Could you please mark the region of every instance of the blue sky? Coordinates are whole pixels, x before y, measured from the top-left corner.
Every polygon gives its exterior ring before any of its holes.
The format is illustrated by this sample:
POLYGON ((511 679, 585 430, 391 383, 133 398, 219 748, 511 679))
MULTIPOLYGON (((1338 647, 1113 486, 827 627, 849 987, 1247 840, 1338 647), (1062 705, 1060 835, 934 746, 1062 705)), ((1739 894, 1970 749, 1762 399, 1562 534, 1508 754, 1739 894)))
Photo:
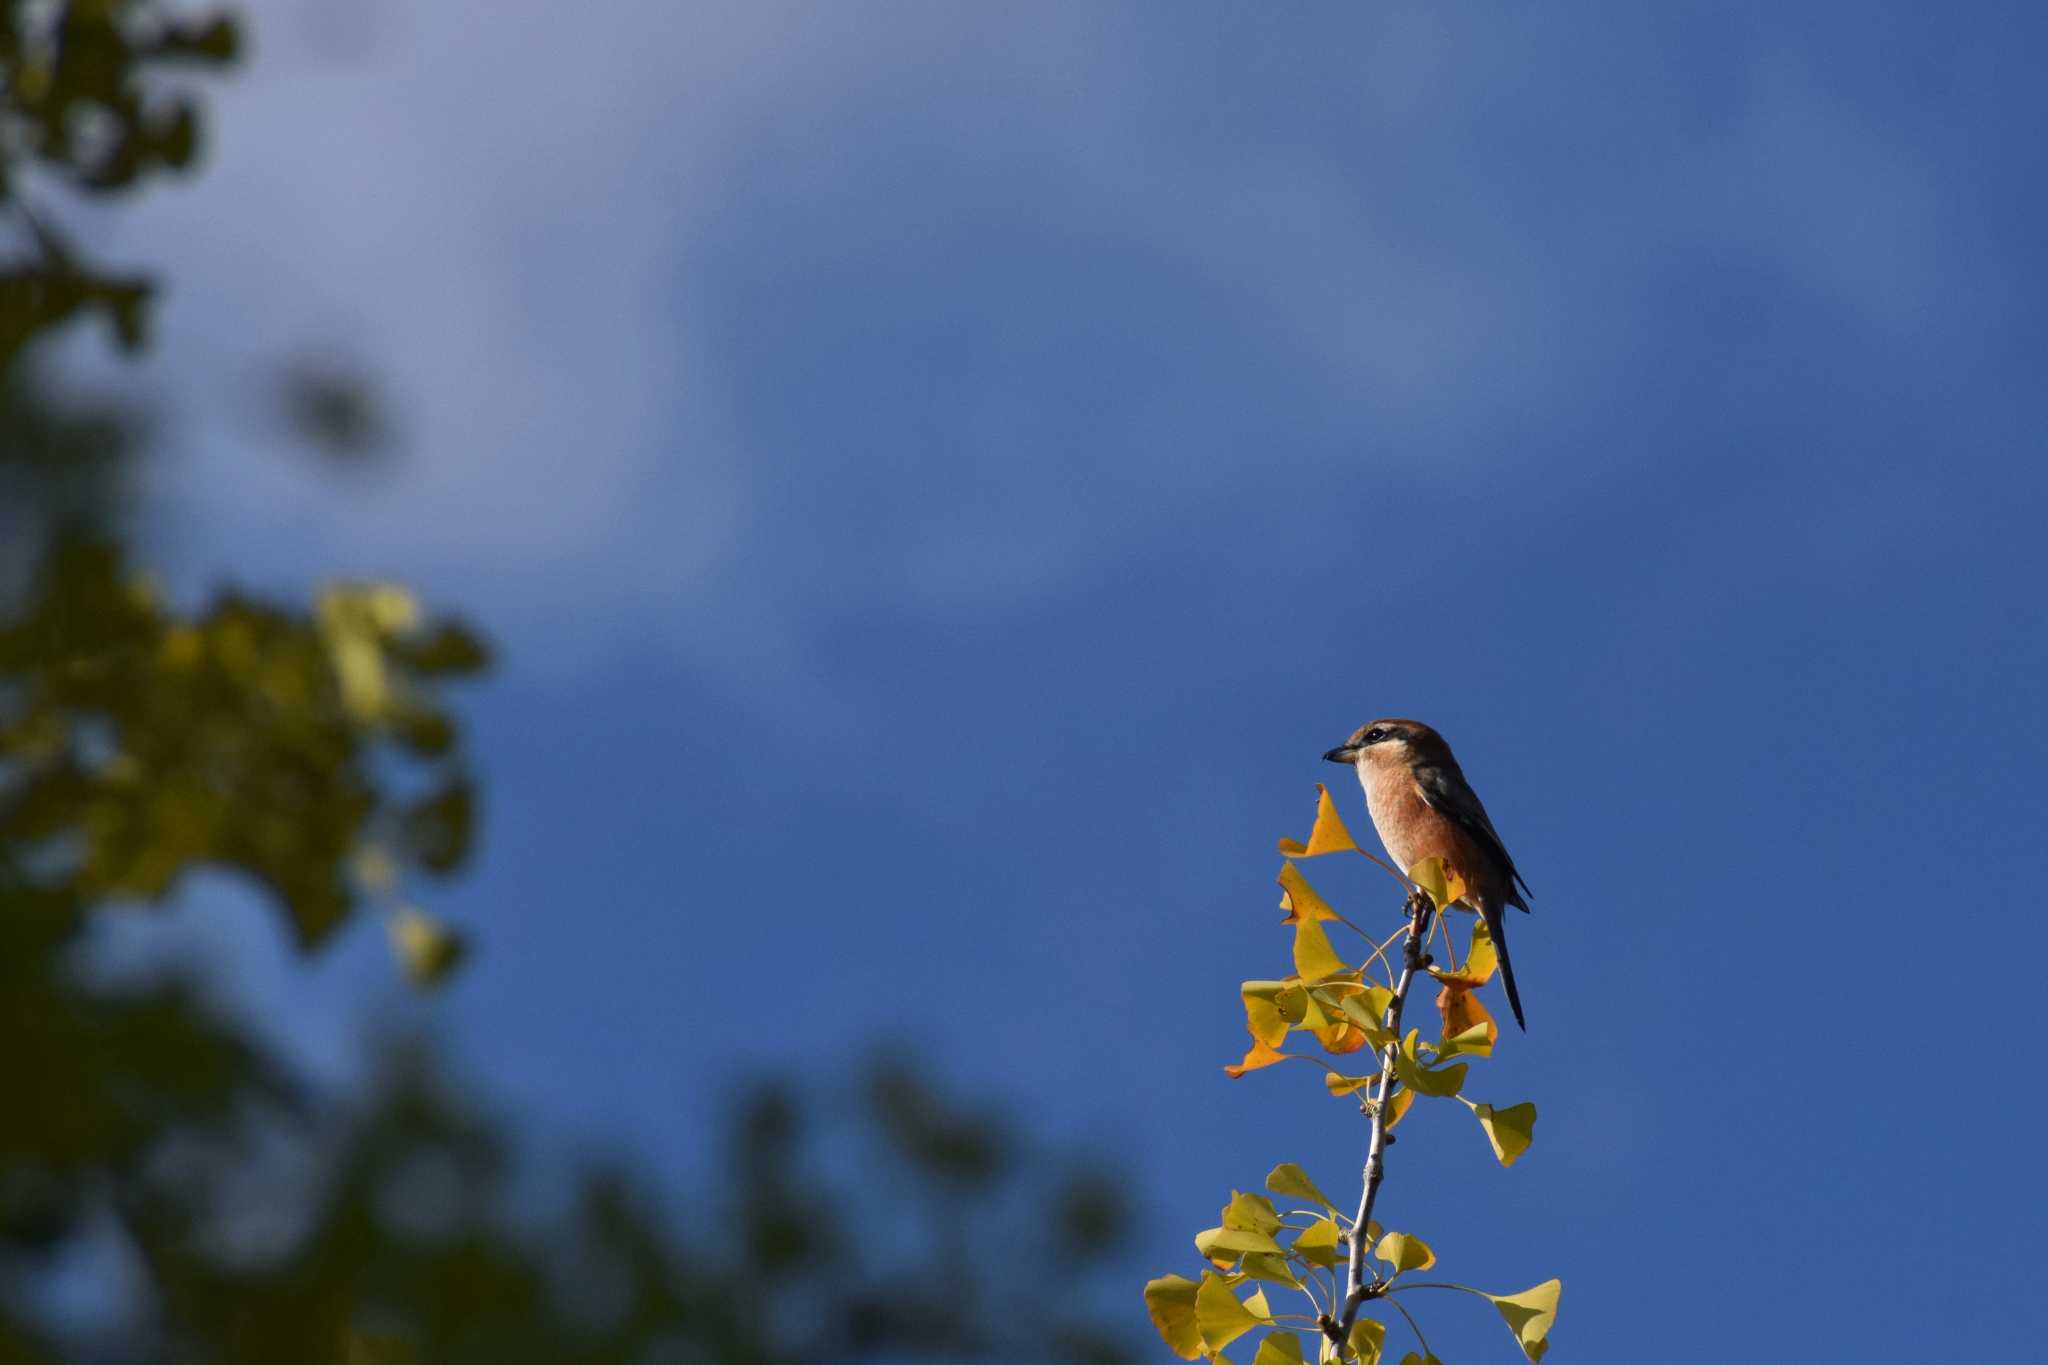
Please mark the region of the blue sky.
MULTIPOLYGON (((1500 1289, 1565 1278, 1556 1360, 2021 1358, 2042 1330, 2034 1021, 2043 675, 2041 144, 2040 9, 2012 5, 710 5, 621 1, 592 21, 512 3, 369 7, 338 38, 303 6, 258 3, 254 61, 221 95, 206 173, 120 216, 113 245, 164 267, 172 287, 145 380, 179 416, 156 492, 174 575, 297 590, 332 572, 400 576, 482 622, 503 658, 471 707, 490 820, 476 871, 433 902, 478 934, 481 956, 434 1012, 501 1101, 554 1142, 627 1142, 687 1180, 725 1084, 764 1065, 825 1077, 882 1038, 916 1039, 948 1078, 1135 1167, 1150 1207, 1131 1287, 1194 1260, 1185 1238, 1283 1158, 1348 1187, 1362 1132, 1307 1074, 1220 1075, 1244 1044, 1236 982, 1284 970, 1273 839, 1306 833, 1322 751, 1372 715, 1420 715, 1450 736, 1536 892, 1513 940, 1532 1031, 1508 1040, 1480 1096, 1541 1106, 1532 1155, 1501 1173, 1461 1114, 1426 1116, 1397 1152, 1384 1207, 1466 1279, 1500 1289), (278 356, 329 345, 364 358, 399 414, 405 456, 389 478, 345 483, 277 451, 247 401, 278 356)), ((359 1019, 397 993, 372 925, 307 970, 252 907, 222 892, 186 912, 238 954, 251 998, 292 1018, 310 1055, 343 1066, 359 1019)), ((1445 1302, 1425 1321, 1446 1360, 1513 1358, 1484 1310, 1445 1302)), ((1361 914, 1391 916, 1368 870, 1314 868, 1319 886, 1361 914)))

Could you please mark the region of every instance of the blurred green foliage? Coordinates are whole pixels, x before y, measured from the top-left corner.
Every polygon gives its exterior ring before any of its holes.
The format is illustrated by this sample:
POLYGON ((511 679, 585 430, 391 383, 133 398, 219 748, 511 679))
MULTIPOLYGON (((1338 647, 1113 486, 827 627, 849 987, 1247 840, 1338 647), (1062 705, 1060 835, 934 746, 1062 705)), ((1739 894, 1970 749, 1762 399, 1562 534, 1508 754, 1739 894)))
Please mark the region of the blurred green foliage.
MULTIPOLYGON (((478 798, 448 688, 488 664, 477 635, 389 584, 335 584, 304 604, 224 591, 197 605, 170 601, 135 563, 130 469, 147 454, 148 426, 135 412, 61 391, 38 359, 42 341, 98 314, 126 348, 145 344, 146 275, 94 265, 58 225, 67 206, 192 168, 204 121, 191 81, 233 63, 243 43, 235 20, 147 0, 0 0, 0 638, 0 1362, 337 1362, 790 1362, 826 1359, 1051 1359, 1117 1365, 1129 1350, 1091 1315, 1088 1277, 1123 1237, 1129 1218, 1113 1174, 1036 1155, 1006 1121, 943 1098, 903 1062, 878 1063, 854 1094, 761 1084, 737 1102, 691 1097, 722 1131, 714 1176, 671 1217, 641 1178, 618 1166, 588 1172, 549 1216, 515 1195, 512 1138, 437 1067, 421 1041, 388 1047, 362 1094, 323 1094, 281 1058, 261 1027, 217 1008, 202 965, 112 974, 96 951, 112 926, 178 895, 201 869, 241 878, 264 891, 291 942, 311 954, 361 916, 382 914, 403 969, 418 985, 438 984, 463 960, 465 940, 408 899, 422 882, 459 871, 473 850, 478 798)), ((373 446, 383 422, 361 397, 301 376, 287 396, 296 424, 341 449, 373 446)))
POLYGON ((192 16, 161 0, 6 0, 0 40, 0 203, 20 232, 19 257, 0 272, 0 368, 6 368, 36 335, 83 312, 99 312, 109 320, 124 346, 142 343, 149 283, 132 272, 108 272, 79 257, 33 196, 38 184, 89 195, 130 188, 153 174, 186 170, 199 152, 201 119, 196 97, 174 85, 182 73, 231 63, 242 45, 238 25, 226 15, 192 16))

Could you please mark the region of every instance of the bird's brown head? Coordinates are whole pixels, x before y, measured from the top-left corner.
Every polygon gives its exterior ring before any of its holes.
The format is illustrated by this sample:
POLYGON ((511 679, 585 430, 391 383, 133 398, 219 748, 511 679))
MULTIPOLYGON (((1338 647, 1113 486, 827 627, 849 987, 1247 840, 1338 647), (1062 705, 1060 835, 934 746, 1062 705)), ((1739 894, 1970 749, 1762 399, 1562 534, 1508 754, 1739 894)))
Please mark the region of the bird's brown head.
POLYGON ((1355 731, 1345 743, 1325 754, 1325 761, 1374 768, 1409 766, 1418 760, 1448 755, 1448 747, 1440 735, 1427 725, 1411 719, 1387 718, 1373 721, 1355 731))

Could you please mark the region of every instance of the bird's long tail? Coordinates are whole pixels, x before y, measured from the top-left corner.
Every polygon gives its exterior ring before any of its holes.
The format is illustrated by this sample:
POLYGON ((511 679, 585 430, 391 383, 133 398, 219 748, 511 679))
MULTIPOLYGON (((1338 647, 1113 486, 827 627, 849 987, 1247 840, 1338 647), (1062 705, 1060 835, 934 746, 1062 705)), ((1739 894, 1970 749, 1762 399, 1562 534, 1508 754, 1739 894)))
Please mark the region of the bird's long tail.
POLYGON ((1511 1009, 1519 1027, 1526 1032, 1526 1025, 1506 942, 1504 908, 1489 899, 1480 906, 1481 912, 1497 952, 1501 977, 1511 1009))

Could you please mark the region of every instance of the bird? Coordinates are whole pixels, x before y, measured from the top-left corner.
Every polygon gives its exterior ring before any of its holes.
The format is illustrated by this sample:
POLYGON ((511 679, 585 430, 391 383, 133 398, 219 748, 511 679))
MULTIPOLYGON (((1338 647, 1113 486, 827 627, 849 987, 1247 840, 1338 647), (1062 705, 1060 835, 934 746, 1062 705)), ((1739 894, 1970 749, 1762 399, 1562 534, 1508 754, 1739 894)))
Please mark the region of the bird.
POLYGON ((1529 911, 1525 899, 1529 891, 1477 794, 1472 789, 1445 739, 1431 727, 1414 719, 1387 718, 1369 722, 1324 755, 1325 760, 1355 767, 1375 829, 1390 855, 1402 871, 1431 856, 1441 857, 1447 870, 1463 878, 1467 891, 1461 902, 1482 916, 1497 951, 1503 983, 1517 1025, 1527 1030, 1506 940, 1503 911, 1506 905, 1529 911))

